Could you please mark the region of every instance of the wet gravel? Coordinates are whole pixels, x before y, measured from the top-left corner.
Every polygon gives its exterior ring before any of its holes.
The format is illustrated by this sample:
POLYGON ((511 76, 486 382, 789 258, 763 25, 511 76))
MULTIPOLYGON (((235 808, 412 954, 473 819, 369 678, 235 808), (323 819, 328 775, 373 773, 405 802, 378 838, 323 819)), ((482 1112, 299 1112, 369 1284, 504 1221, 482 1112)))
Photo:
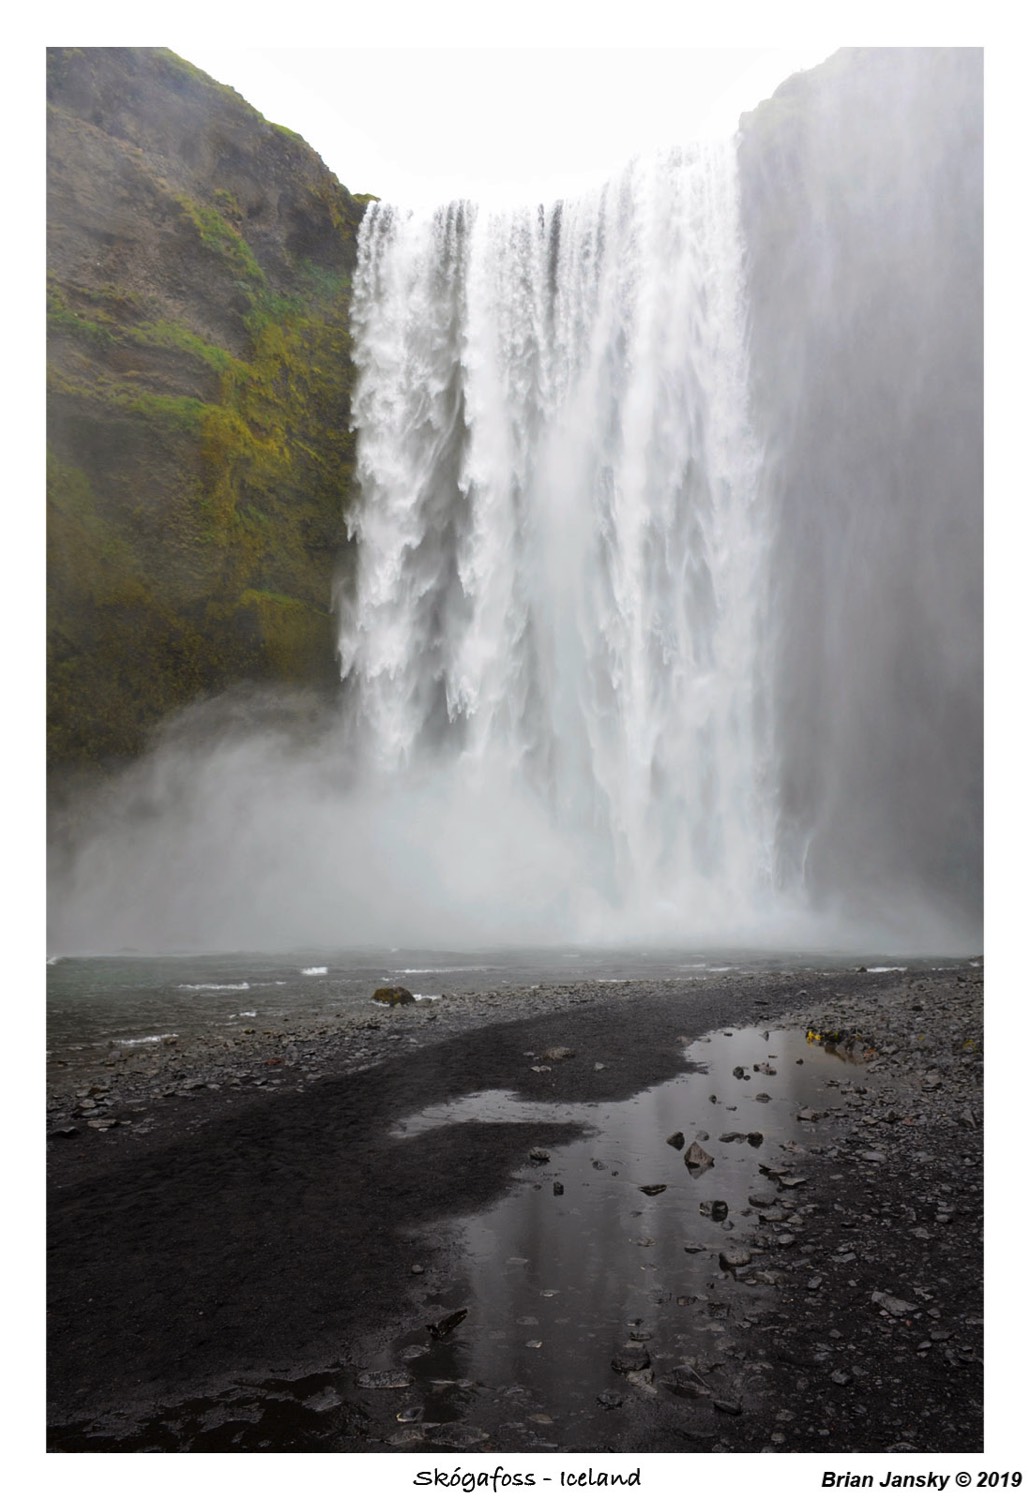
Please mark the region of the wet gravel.
POLYGON ((50 1448, 67 1450, 760 1451, 975 1452, 982 1448, 982 971, 967 964, 895 971, 712 976, 690 982, 589 984, 457 995, 291 1032, 266 1027, 215 1048, 198 1042, 110 1055, 92 1075, 52 1064, 48 1085, 51 1239, 50 1448), (590 1411, 540 1410, 536 1391, 515 1381, 482 1388, 440 1360, 489 1309, 471 1307, 467 1326, 428 1337, 469 1295, 460 1242, 440 1226, 449 1215, 474 1213, 510 1192, 533 1144, 550 1150, 577 1136, 576 1126, 515 1124, 451 1125, 417 1141, 394 1142, 389 1130, 402 1115, 483 1089, 513 1089, 526 1101, 625 1100, 683 1071, 683 1045, 713 1027, 792 1026, 861 1066, 843 1070, 818 1111, 781 1139, 763 1141, 763 1201, 734 1206, 734 1238, 688 1306, 665 1288, 626 1342, 639 1352, 598 1388, 590 1411), (683 1356, 692 1328, 705 1329, 692 1358, 683 1356), (399 1385, 368 1379, 394 1367, 399 1385))

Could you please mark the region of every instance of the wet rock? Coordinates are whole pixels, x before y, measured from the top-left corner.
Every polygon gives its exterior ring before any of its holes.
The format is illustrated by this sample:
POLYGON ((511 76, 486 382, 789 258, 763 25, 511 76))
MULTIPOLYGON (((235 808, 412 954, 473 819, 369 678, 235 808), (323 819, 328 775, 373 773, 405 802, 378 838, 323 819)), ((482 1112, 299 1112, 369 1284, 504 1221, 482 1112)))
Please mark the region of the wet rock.
POLYGON ((698 1142, 693 1141, 685 1154, 684 1160, 689 1170, 693 1173, 700 1173, 708 1170, 714 1166, 714 1158, 702 1148, 698 1142))
POLYGON ((871 1295, 872 1302, 893 1317, 901 1317, 917 1310, 916 1304, 880 1291, 874 1291, 871 1295))
POLYGON ((403 986, 384 986, 376 989, 372 997, 373 1002, 380 1005, 395 1006, 412 1004, 416 1003, 414 994, 403 986))
POLYGON ((440 1424, 432 1429, 428 1436, 433 1445, 460 1451, 478 1447, 489 1441, 489 1433, 465 1423, 453 1422, 440 1424))
POLYGON ((408 1372, 395 1370, 366 1370, 359 1373, 357 1377, 357 1384, 361 1389, 370 1390, 382 1390, 403 1389, 413 1385, 413 1378, 408 1372))
POLYGON ((319 1414, 332 1410, 341 1405, 342 1401, 339 1393, 331 1388, 328 1388, 322 1392, 312 1397, 303 1403, 307 1409, 319 1414))
POLYGON ((411 1447, 427 1441, 427 1434, 424 1427, 420 1425, 415 1425, 387 1435, 386 1440, 387 1444, 394 1448, 411 1447))
POLYGON ((641 1186, 640 1191, 646 1195, 651 1196, 655 1196, 664 1192, 668 1189, 666 1184, 653 1184, 641 1186))
POLYGON ((711 1395, 711 1388, 701 1374, 691 1365, 685 1364, 671 1370, 666 1386, 676 1394, 696 1399, 711 1395))
POLYGON ((705 1200, 700 1203, 699 1210, 702 1215, 712 1218, 716 1222, 720 1222, 726 1219, 728 1214, 728 1204, 722 1200, 705 1200))
POLYGON ((696 1243, 688 1243, 683 1246, 684 1251, 688 1254, 692 1255, 701 1253, 706 1249, 703 1245, 696 1243))
POLYGON ((434 1339, 441 1339, 448 1336, 468 1315, 468 1308, 462 1308, 448 1314, 434 1324, 426 1324, 427 1330, 434 1339))
POLYGON ((611 1361, 611 1367, 614 1372, 621 1374, 625 1374, 646 1369, 650 1366, 650 1356, 646 1348, 628 1348, 615 1355, 611 1361))
POLYGON ((402 1424, 409 1424, 421 1421, 424 1414, 424 1407, 420 1406, 412 1406, 396 1413, 396 1420, 402 1424))

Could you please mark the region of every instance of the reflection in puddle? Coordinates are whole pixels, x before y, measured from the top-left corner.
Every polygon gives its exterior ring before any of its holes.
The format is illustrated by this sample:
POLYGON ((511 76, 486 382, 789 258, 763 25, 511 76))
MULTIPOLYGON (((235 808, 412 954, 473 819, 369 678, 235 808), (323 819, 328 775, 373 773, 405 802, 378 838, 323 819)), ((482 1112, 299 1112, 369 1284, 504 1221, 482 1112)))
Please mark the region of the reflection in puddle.
POLYGON ((821 1121, 846 1075, 857 1076, 856 1055, 808 1040, 804 1032, 749 1029, 714 1034, 688 1046, 684 1058, 698 1069, 622 1102, 545 1104, 492 1090, 412 1115, 395 1128, 409 1136, 456 1122, 582 1123, 583 1135, 569 1144, 529 1152, 511 1193, 489 1210, 458 1222, 467 1252, 468 1317, 452 1338, 412 1359, 409 1367, 420 1389, 426 1422, 462 1420, 474 1391, 478 1423, 497 1422, 517 1452, 524 1446, 600 1446, 607 1409, 672 1388, 685 1364, 720 1397, 731 1402, 744 1395, 731 1347, 733 1328, 747 1325, 774 1293, 762 1266, 763 1248, 787 1246, 804 1237, 804 1143, 826 1139, 821 1121))

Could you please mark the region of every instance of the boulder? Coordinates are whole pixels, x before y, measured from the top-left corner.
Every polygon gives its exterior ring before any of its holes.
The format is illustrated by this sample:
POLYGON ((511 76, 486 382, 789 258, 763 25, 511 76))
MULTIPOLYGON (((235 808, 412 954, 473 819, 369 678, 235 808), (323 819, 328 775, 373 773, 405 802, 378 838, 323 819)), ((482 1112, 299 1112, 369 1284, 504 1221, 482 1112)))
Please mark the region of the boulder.
POLYGON ((372 998, 374 1003, 391 1006, 415 1003, 416 998, 409 990, 402 986, 388 986, 375 989, 372 998))

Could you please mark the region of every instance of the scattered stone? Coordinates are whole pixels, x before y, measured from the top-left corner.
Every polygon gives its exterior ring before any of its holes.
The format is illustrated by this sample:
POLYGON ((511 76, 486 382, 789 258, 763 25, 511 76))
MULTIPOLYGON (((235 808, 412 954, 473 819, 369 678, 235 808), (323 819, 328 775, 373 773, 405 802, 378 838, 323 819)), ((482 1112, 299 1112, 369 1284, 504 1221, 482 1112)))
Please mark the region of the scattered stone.
POLYGON ((425 1271, 425 1267, 420 1263, 415 1262, 410 1267, 410 1273, 414 1275, 422 1275, 425 1271))
POLYGON ((706 1249, 703 1245, 696 1243, 688 1243, 683 1246, 684 1251, 688 1254, 692 1255, 701 1253, 706 1249))
POLYGON ((424 1407, 420 1406, 412 1406, 396 1413, 396 1419, 398 1423, 407 1424, 418 1422, 421 1420, 424 1414, 424 1407))
POLYGON ((556 1196, 560 1196, 564 1194, 564 1185, 559 1181, 554 1181, 552 1185, 552 1193, 556 1196))
POLYGON ((701 1374, 692 1365, 685 1364, 673 1369, 670 1373, 668 1387, 676 1394, 687 1396, 693 1398, 705 1397, 711 1394, 710 1387, 701 1374))
POLYGON ((712 1398, 712 1405, 715 1409, 725 1414, 733 1416, 738 1416, 742 1414, 742 1406, 737 1402, 721 1398, 712 1398))
POLYGON ((627 1374, 631 1372, 644 1370, 650 1366, 650 1356, 646 1348, 628 1348, 611 1358, 611 1369, 620 1374, 627 1374))
POLYGON ((389 1370, 367 1370, 359 1373, 357 1377, 357 1383, 360 1388, 368 1390, 380 1390, 403 1389, 413 1385, 413 1377, 405 1371, 389 1370))
POLYGON ((622 1406, 622 1396, 615 1391, 605 1390, 597 1395, 596 1400, 601 1407, 606 1410, 613 1410, 622 1406))
POLYGON ((752 1260, 752 1254, 744 1248, 720 1250, 719 1257, 719 1263, 723 1270, 735 1271, 750 1264, 752 1260))
POLYGON ((558 1046, 552 1046, 545 1049, 541 1055, 546 1062, 560 1062, 573 1058, 576 1054, 574 1049, 568 1047, 558 1046))
POLYGON ((651 1196, 655 1196, 666 1191, 668 1185, 664 1184, 653 1184, 641 1186, 640 1191, 646 1195, 651 1196))
POLYGON ((528 1153, 529 1159, 537 1163, 546 1163, 550 1161, 550 1154, 546 1149, 539 1147, 531 1147, 528 1153))
POLYGON ((698 1142, 693 1141, 685 1154, 684 1160, 688 1168, 692 1173, 699 1174, 714 1166, 714 1158, 703 1149, 698 1142))
POLYGON ((685 1137, 682 1132, 676 1132, 667 1138, 666 1143, 679 1151, 685 1145, 685 1137))
POLYGON ((467 1424, 455 1422, 440 1424, 433 1428, 431 1438, 433 1444, 460 1451, 480 1446, 489 1441, 489 1434, 482 1430, 467 1424))
POLYGON ((320 1414, 333 1409, 341 1405, 341 1398, 338 1392, 329 1388, 312 1397, 303 1403, 307 1409, 320 1414))
POLYGON ((874 1291, 871 1295, 872 1302, 893 1317, 900 1317, 918 1310, 916 1304, 880 1291, 874 1291))
POLYGON ((699 1210, 702 1215, 710 1217, 717 1222, 725 1220, 728 1214, 728 1204, 722 1200, 707 1200, 700 1203, 699 1210))
POLYGON ((438 1323, 426 1325, 427 1330, 434 1339, 441 1339, 449 1335, 468 1315, 468 1308, 463 1308, 446 1315, 438 1323))

